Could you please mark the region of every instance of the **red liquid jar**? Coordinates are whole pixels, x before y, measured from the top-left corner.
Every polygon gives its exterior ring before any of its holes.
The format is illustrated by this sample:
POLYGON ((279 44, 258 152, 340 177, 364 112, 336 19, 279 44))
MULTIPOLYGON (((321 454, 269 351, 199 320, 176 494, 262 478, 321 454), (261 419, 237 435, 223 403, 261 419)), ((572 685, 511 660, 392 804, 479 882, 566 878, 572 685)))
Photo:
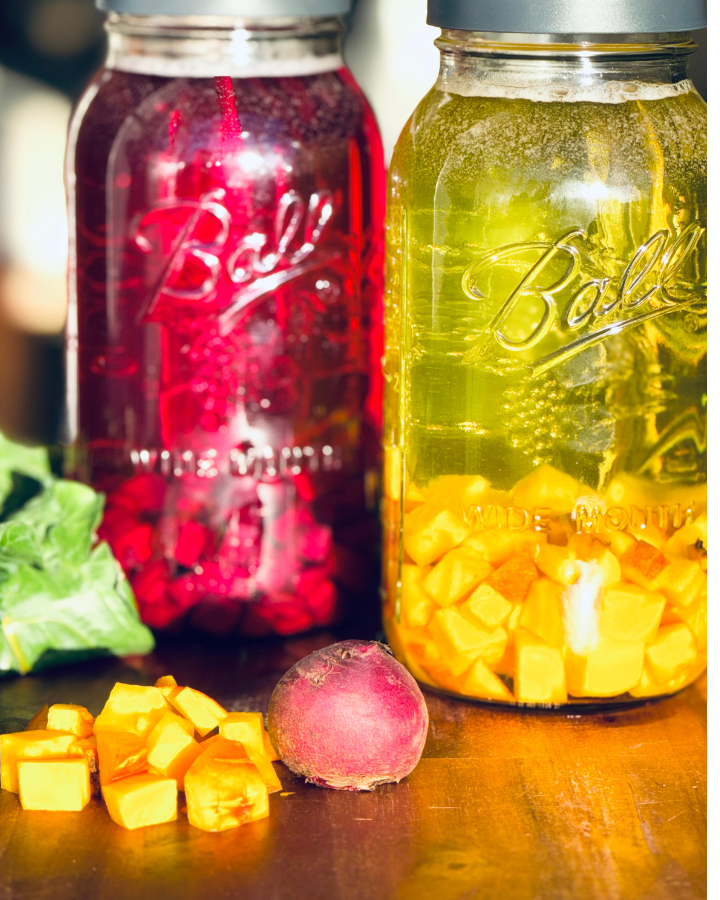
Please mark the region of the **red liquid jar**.
POLYGON ((338 622, 351 602, 375 602, 382 328, 382 233, 385 175, 381 141, 371 109, 340 57, 341 18, 344 0, 302 3, 317 16, 302 18, 275 15, 298 5, 282 0, 260 3, 270 18, 259 19, 255 0, 205 0, 202 11, 237 12, 237 16, 188 15, 189 1, 177 0, 182 15, 141 15, 133 0, 107 0, 109 48, 107 63, 84 93, 71 124, 67 172, 70 218, 70 309, 67 329, 69 474, 107 493, 101 536, 109 542, 131 581, 143 620, 155 629, 195 628, 219 635, 291 634, 338 622))

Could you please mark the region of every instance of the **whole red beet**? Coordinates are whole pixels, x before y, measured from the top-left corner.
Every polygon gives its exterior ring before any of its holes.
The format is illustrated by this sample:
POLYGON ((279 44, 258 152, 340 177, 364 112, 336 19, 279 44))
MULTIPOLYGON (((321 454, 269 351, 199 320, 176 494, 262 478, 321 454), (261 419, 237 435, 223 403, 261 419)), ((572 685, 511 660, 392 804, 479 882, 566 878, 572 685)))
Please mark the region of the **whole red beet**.
POLYGON ((399 781, 414 769, 422 753, 428 728, 428 715, 425 701, 414 679, 394 657, 386 645, 371 641, 347 640, 312 653, 294 665, 280 680, 271 697, 268 716, 268 727, 273 742, 284 763, 295 773, 320 786, 349 790, 372 790, 379 784, 399 781))

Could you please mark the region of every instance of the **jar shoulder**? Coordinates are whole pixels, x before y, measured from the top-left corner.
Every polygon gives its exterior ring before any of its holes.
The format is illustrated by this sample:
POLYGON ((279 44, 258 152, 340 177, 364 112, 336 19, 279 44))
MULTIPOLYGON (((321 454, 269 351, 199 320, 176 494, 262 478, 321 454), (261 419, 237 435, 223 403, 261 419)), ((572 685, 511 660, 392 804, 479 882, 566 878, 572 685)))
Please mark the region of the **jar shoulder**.
POLYGON ((660 166, 670 181, 677 175, 678 166, 704 184, 707 166, 707 106, 694 89, 666 98, 613 103, 533 101, 522 97, 470 96, 446 92, 435 87, 421 102, 401 134, 390 168, 391 186, 401 193, 405 187, 424 195, 436 205, 444 203, 441 186, 458 183, 483 185, 500 184, 518 191, 532 184, 556 185, 569 180, 599 180, 609 183, 636 184, 641 190, 648 189, 660 166))
POLYGON ((71 127, 70 154, 79 146, 93 148, 97 154, 110 154, 110 147, 141 141, 145 147, 151 144, 159 146, 190 140, 193 148, 205 143, 215 143, 228 112, 236 117, 244 138, 279 148, 321 147, 354 139, 359 142, 361 152, 379 141, 379 130, 371 109, 360 88, 345 68, 308 76, 273 78, 173 78, 101 68, 78 102, 71 127), (224 96, 220 82, 232 82, 231 96, 224 96))

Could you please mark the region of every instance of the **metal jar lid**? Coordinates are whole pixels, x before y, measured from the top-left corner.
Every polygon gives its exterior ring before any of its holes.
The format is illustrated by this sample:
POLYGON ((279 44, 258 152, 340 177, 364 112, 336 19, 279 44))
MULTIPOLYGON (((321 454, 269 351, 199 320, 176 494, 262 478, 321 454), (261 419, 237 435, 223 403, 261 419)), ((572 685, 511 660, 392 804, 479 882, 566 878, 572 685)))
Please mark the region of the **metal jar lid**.
POLYGON ((428 24, 442 28, 488 32, 539 34, 631 34, 684 32, 706 27, 706 0, 428 0, 428 24))
POLYGON ((299 18, 333 16, 344 15, 350 11, 351 0, 96 0, 96 4, 100 10, 142 16, 219 16, 246 19, 299 18))

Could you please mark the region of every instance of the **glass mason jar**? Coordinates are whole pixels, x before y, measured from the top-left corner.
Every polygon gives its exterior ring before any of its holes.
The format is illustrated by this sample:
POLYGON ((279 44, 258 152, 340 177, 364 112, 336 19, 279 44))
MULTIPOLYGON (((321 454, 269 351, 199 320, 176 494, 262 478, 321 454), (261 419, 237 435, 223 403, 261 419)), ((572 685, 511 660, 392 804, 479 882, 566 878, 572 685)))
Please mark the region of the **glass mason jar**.
POLYGON ((195 627, 216 634, 289 634, 336 622, 350 601, 366 596, 378 571, 377 494, 380 446, 382 321, 382 242, 386 176, 379 133, 368 103, 342 61, 339 45, 348 0, 308 0, 299 6, 289 0, 107 0, 108 60, 80 101, 71 125, 67 171, 71 233, 68 353, 69 473, 108 495, 100 536, 107 539, 131 580, 143 620, 155 628, 195 627))
POLYGON ((519 4, 431 2, 429 23, 441 26, 439 78, 409 121, 396 147, 390 170, 386 305, 384 536, 384 620, 391 646, 421 682, 447 692, 494 702, 543 705, 615 703, 676 692, 706 668, 706 106, 687 77, 687 60, 694 47, 687 34, 656 32, 701 27, 701 5, 627 0, 623 7, 634 34, 604 34, 606 11, 594 2, 536 4, 514 20, 519 4), (486 21, 499 31, 549 33, 492 33, 476 31, 486 21))

